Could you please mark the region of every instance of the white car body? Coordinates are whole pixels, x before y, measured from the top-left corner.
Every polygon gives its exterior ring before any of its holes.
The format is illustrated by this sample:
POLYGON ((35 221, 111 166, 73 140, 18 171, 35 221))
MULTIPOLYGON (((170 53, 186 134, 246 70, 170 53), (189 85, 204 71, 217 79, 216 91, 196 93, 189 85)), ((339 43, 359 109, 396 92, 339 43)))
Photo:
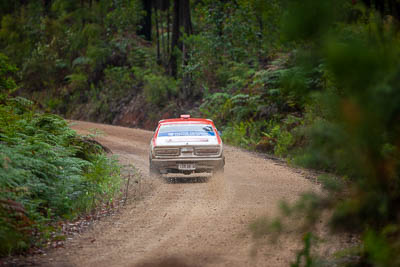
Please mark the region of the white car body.
POLYGON ((181 173, 187 174, 205 172, 222 172, 224 168, 225 160, 223 152, 223 144, 218 132, 213 122, 207 119, 193 119, 187 115, 183 115, 178 119, 172 119, 160 121, 150 143, 150 153, 149 157, 150 165, 150 172, 154 174, 181 173))

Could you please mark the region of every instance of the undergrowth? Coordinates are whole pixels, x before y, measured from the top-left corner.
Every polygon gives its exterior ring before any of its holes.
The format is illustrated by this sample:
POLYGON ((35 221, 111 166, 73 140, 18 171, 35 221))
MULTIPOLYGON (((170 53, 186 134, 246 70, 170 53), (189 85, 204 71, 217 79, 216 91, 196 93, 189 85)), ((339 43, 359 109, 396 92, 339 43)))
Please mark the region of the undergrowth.
POLYGON ((8 98, 0 106, 0 256, 21 252, 34 245, 40 244, 54 230, 52 222, 63 219, 71 219, 84 212, 88 211, 100 203, 111 201, 120 188, 120 168, 117 164, 115 159, 108 158, 97 145, 90 142, 69 128, 67 122, 60 117, 52 114, 44 114, 36 112, 31 101, 21 98, 8 98))
POLYGON ((301 76, 306 81, 308 88, 317 88, 322 78, 319 64, 312 71, 306 72, 298 70, 293 59, 285 55, 280 55, 278 59, 272 61, 268 68, 259 70, 249 67, 229 78, 226 86, 222 92, 211 92, 206 95, 200 110, 204 116, 213 119, 223 132, 223 139, 226 143, 252 150, 270 153, 280 157, 290 157, 295 154, 296 149, 303 146, 306 139, 303 129, 312 123, 310 119, 322 115, 312 108, 318 104, 312 97, 307 97, 299 93, 293 93, 291 88, 298 85, 297 79, 301 76))

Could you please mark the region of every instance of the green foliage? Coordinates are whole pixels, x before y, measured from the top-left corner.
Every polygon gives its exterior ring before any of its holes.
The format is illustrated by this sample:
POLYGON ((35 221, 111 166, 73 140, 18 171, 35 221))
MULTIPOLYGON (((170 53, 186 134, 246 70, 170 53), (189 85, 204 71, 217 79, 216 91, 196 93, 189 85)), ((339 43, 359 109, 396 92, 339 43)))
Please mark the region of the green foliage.
MULTIPOLYGON (((106 69, 116 67, 129 68, 135 65, 127 59, 132 58, 132 50, 140 50, 139 45, 132 37, 131 33, 136 31, 143 14, 140 0, 127 0, 75 1, 56 0, 42 2, 38 1, 18 2, 11 6, 6 5, 4 11, 7 13, 1 15, 0 36, 0 53, 7 55, 20 71, 17 74, 21 81, 21 95, 28 95, 46 107, 61 113, 67 113, 74 112, 78 105, 88 102, 96 102, 99 100, 89 92, 94 85, 96 91, 103 91, 103 78, 107 78, 106 69)), ((107 102, 108 108, 113 106, 107 98, 102 102, 107 102)), ((149 51, 147 50, 144 57, 146 62, 149 51)), ((116 102, 125 97, 128 92, 122 95, 116 102)))
POLYGON ((127 68, 125 67, 110 67, 104 70, 105 77, 104 82, 104 87, 110 90, 115 92, 115 94, 120 94, 129 91, 134 83, 132 72, 127 68))
POLYGON ((148 74, 144 76, 144 92, 147 101, 155 105, 160 106, 165 106, 168 100, 173 96, 177 94, 177 83, 174 79, 170 77, 153 74, 148 74))
POLYGON ((282 157, 283 156, 287 156, 289 147, 293 144, 293 137, 291 133, 288 131, 280 129, 282 128, 278 125, 275 126, 275 127, 271 129, 271 133, 269 136, 276 139, 276 144, 274 150, 274 154, 282 157))
POLYGON ((315 266, 313 263, 313 258, 311 255, 311 247, 312 237, 313 239, 312 233, 309 232, 305 234, 303 238, 304 242, 304 248, 297 254, 295 262, 291 264, 291 267, 295 267, 304 266, 308 267, 315 266), (301 260, 304 259, 304 261, 301 260))
POLYGON ((68 80, 71 91, 80 91, 86 89, 88 85, 88 79, 86 75, 82 73, 79 73, 75 74, 71 74, 66 76, 67 81, 68 80))
POLYGON ((142 10, 142 1, 136 0, 120 0, 118 1, 114 1, 115 8, 110 12, 106 15, 105 23, 109 30, 114 29, 114 31, 136 31, 136 26, 144 14, 142 10))
POLYGON ((10 76, 18 70, 15 66, 9 64, 9 60, 8 59, 4 54, 0 53, 0 103, 5 100, 6 97, 18 88, 14 80, 14 79, 10 76))
MULTIPOLYGON (((398 243, 400 222, 398 217, 392 214, 398 214, 400 175, 400 152, 398 143, 400 139, 399 116, 400 91, 398 87, 399 59, 400 55, 398 29, 393 21, 381 18, 373 9, 366 13, 357 13, 360 6, 350 7, 340 2, 326 1, 316 4, 315 8, 318 12, 310 11, 315 1, 295 1, 294 8, 289 9, 286 23, 288 37, 307 43, 299 52, 298 69, 291 77, 296 80, 293 87, 289 82, 288 90, 298 94, 302 92, 307 93, 310 99, 306 103, 307 110, 301 134, 307 138, 307 149, 299 153, 295 161, 309 167, 327 170, 340 175, 338 184, 330 179, 321 179, 324 183, 327 191, 320 195, 314 194, 310 199, 302 197, 296 205, 286 209, 292 213, 296 211, 310 219, 305 222, 307 229, 312 229, 317 218, 321 217, 323 211, 330 210, 329 225, 333 231, 348 231, 360 234, 361 240, 357 250, 357 256, 347 260, 349 264, 379 266, 397 266, 400 261, 399 256, 400 247, 398 243), (310 68, 321 77, 309 83, 302 73, 310 73, 310 68), (334 13, 339 10, 341 15, 334 13), (342 181, 346 181, 344 188, 342 181)), ((305 256, 304 251, 298 254, 299 257, 305 256)))
POLYGON ((311 0, 299 1, 295 0, 290 2, 289 7, 286 12, 283 20, 284 22, 284 31, 289 38, 295 40, 314 40, 320 37, 335 18, 335 10, 337 13, 337 7, 340 6, 342 1, 332 2, 334 1, 315 1, 311 0))
POLYGON ((241 146, 248 149, 255 148, 261 138, 260 133, 261 129, 266 128, 266 123, 262 121, 257 121, 255 122, 252 121, 248 122, 242 122, 229 124, 224 128, 223 133, 223 140, 228 143, 233 144, 231 145, 241 146))
MULTIPOLYGON (((191 73, 194 85, 194 90, 200 90, 207 87, 211 92, 220 91, 221 87, 225 87, 231 78, 238 78, 250 68, 256 69, 266 61, 269 56, 268 52, 272 50, 278 45, 279 37, 279 22, 282 11, 283 1, 267 0, 269 1, 249 0, 243 0, 234 2, 208 1, 204 1, 194 4, 193 19, 199 30, 197 34, 191 36, 185 40, 185 44, 189 47, 190 54, 187 71, 191 73), (245 71, 238 75, 238 66, 245 71)), ((240 87, 235 90, 242 89, 240 87)))
POLYGON ((88 145, 84 138, 79 136, 69 128, 67 122, 56 115, 35 113, 32 109, 32 102, 22 98, 8 99, 6 105, 0 105, 0 213, 0 255, 4 256, 14 252, 19 252, 38 242, 52 229, 49 224, 53 221, 64 218, 72 218, 78 214, 92 208, 101 201, 110 201, 119 189, 119 168, 114 160, 109 159, 97 150, 89 149, 93 144, 88 145))
POLYGON ((225 92, 210 93, 206 95, 200 110, 206 117, 210 117, 219 125, 223 125, 224 139, 228 143, 272 153, 280 157, 287 156, 296 144, 300 144, 303 136, 299 134, 299 127, 303 123, 298 111, 303 109, 311 99, 305 94, 293 90, 301 85, 303 91, 311 87, 313 91, 317 90, 321 74, 313 69, 309 72, 301 71, 298 67, 294 67, 288 58, 283 57, 278 60, 273 61, 269 69, 256 71, 241 64, 233 64, 230 73, 231 77, 226 82, 225 92), (300 81, 295 77, 301 77, 300 81))

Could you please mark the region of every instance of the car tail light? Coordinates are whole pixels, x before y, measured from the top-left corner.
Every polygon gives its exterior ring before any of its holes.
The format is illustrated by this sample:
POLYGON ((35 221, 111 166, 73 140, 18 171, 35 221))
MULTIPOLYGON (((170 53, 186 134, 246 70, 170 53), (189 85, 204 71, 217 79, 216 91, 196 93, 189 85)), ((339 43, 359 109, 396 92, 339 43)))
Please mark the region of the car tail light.
POLYGON ((220 152, 220 147, 199 147, 195 149, 195 154, 199 156, 216 155, 218 155, 220 152))
POLYGON ((154 151, 156 156, 178 156, 179 154, 179 149, 175 148, 156 148, 154 151))

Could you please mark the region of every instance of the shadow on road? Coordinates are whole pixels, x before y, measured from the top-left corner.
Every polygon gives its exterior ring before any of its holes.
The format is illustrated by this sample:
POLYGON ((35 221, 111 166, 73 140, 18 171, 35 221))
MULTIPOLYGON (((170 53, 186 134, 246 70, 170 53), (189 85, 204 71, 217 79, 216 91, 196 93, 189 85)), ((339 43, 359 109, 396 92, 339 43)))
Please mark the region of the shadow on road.
POLYGON ((163 177, 164 181, 167 183, 172 184, 191 183, 205 183, 209 181, 210 177, 206 176, 195 177, 189 176, 191 177, 180 177, 182 176, 176 177, 169 176, 167 177, 163 177))
POLYGON ((159 260, 150 261, 141 263, 134 265, 134 267, 196 267, 199 265, 193 265, 185 263, 185 261, 181 259, 174 257, 169 257, 171 258, 166 258, 159 260))

